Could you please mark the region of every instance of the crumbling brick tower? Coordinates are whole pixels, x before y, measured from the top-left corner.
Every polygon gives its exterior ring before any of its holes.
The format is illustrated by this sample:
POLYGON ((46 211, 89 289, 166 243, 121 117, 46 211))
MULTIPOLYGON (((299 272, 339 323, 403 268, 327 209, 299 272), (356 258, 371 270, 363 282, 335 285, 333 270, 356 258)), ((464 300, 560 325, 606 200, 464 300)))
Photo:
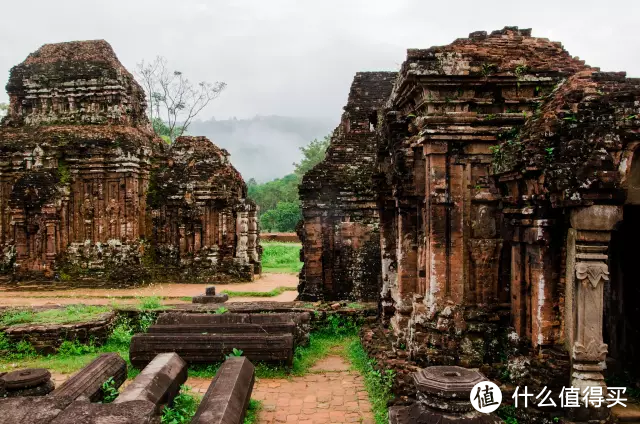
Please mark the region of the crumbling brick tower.
POLYGON ((10 109, 0 128, 0 173, 1 177, 0 208, 1 242, 5 251, 5 266, 20 272, 42 271, 50 276, 56 257, 63 252, 91 257, 93 266, 102 266, 99 251, 108 246, 124 251, 137 251, 137 240, 148 231, 145 218, 146 194, 152 157, 162 142, 152 134, 145 112, 144 92, 131 75, 119 62, 109 44, 103 41, 86 41, 45 45, 27 57, 25 61, 11 70, 7 90, 10 97, 10 109))
POLYGON ((334 132, 325 159, 304 176, 299 188, 303 217, 298 232, 303 244, 301 255, 304 265, 300 273, 299 300, 325 300, 346 299, 375 301, 379 298, 380 278, 379 218, 376 202, 376 195, 372 177, 375 170, 376 148, 377 143, 375 131, 381 107, 390 94, 396 72, 362 72, 356 74, 342 118, 341 124, 334 132))
POLYGON ((210 279, 221 271, 247 281, 260 271, 260 249, 255 205, 246 199, 246 187, 242 178, 229 162, 227 154, 205 139, 185 137, 170 148, 154 134, 145 112, 145 94, 140 86, 118 60, 110 45, 106 41, 98 40, 44 45, 11 71, 7 88, 10 98, 10 110, 0 125, 0 244, 3 250, 1 272, 12 277, 107 278, 119 283, 137 282, 160 278, 186 277, 186 281, 196 281, 200 275, 210 279))
MULTIPOLYGON (((627 78, 624 73, 603 73, 589 69, 581 71, 560 84, 519 133, 504 141, 495 150, 493 165, 503 196, 503 227, 511 290, 511 315, 515 331, 539 352, 552 348, 566 352, 571 361, 570 384, 581 389, 605 385, 602 372, 606 361, 609 374, 620 372, 640 379, 640 369, 637 364, 640 342, 637 321, 640 292, 637 285, 637 241, 640 236, 640 157, 637 152, 640 141, 640 80, 627 78)), ((608 407, 571 410, 572 418, 578 421, 607 417, 608 407)))
POLYGON ((390 317, 400 345, 405 345, 414 358, 434 364, 459 364, 473 367, 482 364, 486 351, 485 339, 495 336, 496 325, 502 318, 508 325, 509 279, 500 272, 508 268, 503 255, 498 208, 499 195, 489 175, 492 158, 492 147, 511 134, 535 111, 538 105, 560 80, 584 68, 583 62, 570 56, 560 44, 544 39, 531 37, 530 30, 508 27, 492 33, 476 32, 445 46, 421 50, 409 50, 387 106, 379 152, 379 169, 382 182, 378 185, 381 225, 383 311, 390 317))
POLYGON ((251 280, 255 274, 260 274, 261 270, 257 212, 257 207, 253 201, 246 199, 247 187, 239 172, 230 163, 228 150, 221 149, 204 137, 183 136, 177 138, 169 150, 169 160, 154 173, 149 197, 152 209, 156 260, 170 267, 198 269, 200 273, 224 271, 236 274, 245 280, 251 280))

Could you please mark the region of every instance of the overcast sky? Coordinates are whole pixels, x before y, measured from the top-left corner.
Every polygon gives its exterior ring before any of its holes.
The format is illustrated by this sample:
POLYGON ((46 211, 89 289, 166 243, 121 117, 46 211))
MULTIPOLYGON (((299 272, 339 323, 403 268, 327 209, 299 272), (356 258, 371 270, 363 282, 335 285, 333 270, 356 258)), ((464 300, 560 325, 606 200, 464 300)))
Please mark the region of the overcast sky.
MULTIPOLYGON (((44 43, 89 39, 105 39, 112 45, 122 63, 131 71, 140 60, 162 55, 192 80, 226 81, 229 88, 203 113, 202 118, 252 117, 256 114, 339 118, 354 72, 362 70, 398 70, 408 48, 425 48, 449 43, 476 30, 495 30, 510 24, 533 29, 533 35, 563 42, 571 54, 605 70, 626 70, 630 76, 640 76, 640 38, 637 34, 640 6, 639 0, 523 1, 333 0, 229 0, 225 1, 167 0, 1 0, 0 5, 0 82, 5 85, 10 67, 18 63, 44 43)), ((7 101, 6 93, 2 90, 0 102, 7 101)))

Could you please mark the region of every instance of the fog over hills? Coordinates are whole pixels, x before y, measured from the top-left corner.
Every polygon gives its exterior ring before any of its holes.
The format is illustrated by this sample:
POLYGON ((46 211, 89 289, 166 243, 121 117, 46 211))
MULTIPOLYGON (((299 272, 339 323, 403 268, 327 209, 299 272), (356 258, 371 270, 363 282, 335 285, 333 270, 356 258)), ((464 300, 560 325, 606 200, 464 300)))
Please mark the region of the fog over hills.
POLYGON ((241 173, 246 182, 253 177, 259 182, 264 182, 281 177, 293 171, 293 162, 299 161, 301 157, 299 147, 306 145, 315 138, 321 138, 330 133, 339 122, 328 118, 310 118, 279 116, 256 116, 250 119, 236 119, 218 120, 214 118, 204 121, 193 121, 188 130, 188 135, 201 136, 206 136, 217 145, 228 150, 231 154, 231 162, 241 173))

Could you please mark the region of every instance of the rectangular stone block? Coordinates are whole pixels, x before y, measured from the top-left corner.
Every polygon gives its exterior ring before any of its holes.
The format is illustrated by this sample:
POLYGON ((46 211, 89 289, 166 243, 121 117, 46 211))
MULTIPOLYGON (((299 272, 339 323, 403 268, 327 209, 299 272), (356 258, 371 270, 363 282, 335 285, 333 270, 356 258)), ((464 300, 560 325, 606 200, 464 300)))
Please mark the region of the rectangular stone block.
POLYGON ((277 334, 292 334, 295 330, 295 323, 291 322, 256 324, 234 324, 230 323, 210 324, 171 325, 152 325, 147 331, 147 333, 154 334, 171 334, 186 333, 209 334, 239 334, 254 333, 277 334))
POLYGON ((47 396, 45 397, 21 397, 0 399, 0 424, 49 424, 74 400, 67 397, 57 397, 47 396))
POLYGON ((248 407, 255 379, 255 369, 252 363, 245 357, 234 357, 226 360, 217 373, 209 387, 193 419, 191 424, 242 424, 248 407))
POLYGON ((95 402, 101 401, 103 397, 102 388, 103 383, 112 377, 115 383, 115 387, 119 387, 125 380, 127 375, 127 366, 125 361, 116 353, 107 353, 100 356, 83 368, 53 391, 49 396, 67 397, 75 400, 82 396, 88 397, 90 401, 95 402))
POLYGON ((187 379, 187 363, 175 353, 163 353, 157 355, 142 371, 124 390, 116 399, 113 403, 118 404, 138 400, 144 400, 152 402, 155 406, 164 405, 170 403, 179 392, 181 386, 187 379))
POLYGON ((227 301, 229 297, 226 293, 223 293, 215 295, 201 295, 192 297, 192 303, 206 304, 213 303, 223 303, 227 301))
POLYGON ((109 404, 101 404, 78 401, 74 402, 54 419, 50 424, 156 424, 161 424, 160 416, 156 412, 156 406, 151 402, 144 400, 137 400, 118 404, 113 403, 109 404))
POLYGON ((137 367, 146 366, 158 353, 175 352, 188 363, 210 363, 224 360, 225 354, 229 354, 234 348, 242 350, 244 355, 252 361, 275 362, 291 364, 293 357, 293 338, 291 334, 276 335, 254 334, 140 334, 133 336, 130 347, 130 359, 132 364, 137 367))

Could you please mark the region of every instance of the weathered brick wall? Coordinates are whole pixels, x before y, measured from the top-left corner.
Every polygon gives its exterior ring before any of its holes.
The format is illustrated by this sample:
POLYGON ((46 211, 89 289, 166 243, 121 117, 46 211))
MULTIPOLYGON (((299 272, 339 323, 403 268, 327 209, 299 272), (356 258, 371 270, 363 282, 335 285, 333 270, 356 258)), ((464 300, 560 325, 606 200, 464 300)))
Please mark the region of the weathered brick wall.
POLYGON ((302 258, 304 266, 300 274, 299 299, 310 300, 331 299, 378 300, 380 285, 379 221, 374 184, 372 178, 375 168, 376 146, 376 129, 379 111, 390 93, 396 74, 392 72, 364 72, 356 74, 344 112, 341 125, 334 131, 325 159, 305 175, 299 188, 303 217, 298 233, 303 244, 302 258))
POLYGON ((260 247, 254 205, 246 199, 245 183, 225 157, 223 166, 219 149, 205 139, 186 139, 171 148, 154 134, 145 112, 146 105, 144 91, 118 60, 108 43, 98 40, 45 45, 11 70, 7 89, 10 99, 9 112, 0 125, 0 245, 3 250, 1 270, 12 277, 40 277, 65 279, 98 278, 124 284, 166 276, 164 266, 159 272, 155 247, 166 247, 174 263, 180 265, 179 276, 194 268, 207 268, 213 274, 222 269, 210 255, 202 261, 193 256, 194 251, 219 249, 226 265, 222 267, 236 278, 249 279, 260 270, 260 247), (173 197, 160 199, 182 207, 174 208, 168 223, 161 217, 168 217, 156 208, 159 171, 180 168, 181 172, 173 197), (190 155, 199 160, 196 165, 184 160, 190 155), (211 160, 222 165, 205 170, 211 160), (224 234, 224 239, 214 239, 214 231, 224 234), (161 228, 155 227, 159 216, 161 228), (213 173, 204 177, 206 170, 213 173))
MULTIPOLYGON (((488 344, 499 328, 510 324, 510 280, 508 270, 510 257, 501 233, 500 194, 490 175, 495 145, 511 136, 533 113, 559 80, 584 68, 584 63, 571 57, 560 44, 532 37, 530 31, 508 27, 492 33, 476 32, 449 45, 422 50, 409 50, 387 106, 379 152, 379 202, 381 214, 383 310, 391 322, 398 338, 397 344, 406 345, 414 359, 425 358, 429 364, 441 363, 480 366, 488 353, 488 344)), ((547 293, 540 300, 542 314, 553 314, 553 303, 547 293)), ((552 338, 555 333, 546 327, 535 329, 536 333, 552 338)), ((534 303, 539 293, 534 284, 531 293, 534 303)), ((539 251, 540 258, 551 253, 539 251)), ((542 343, 554 343, 545 338, 542 343)))

